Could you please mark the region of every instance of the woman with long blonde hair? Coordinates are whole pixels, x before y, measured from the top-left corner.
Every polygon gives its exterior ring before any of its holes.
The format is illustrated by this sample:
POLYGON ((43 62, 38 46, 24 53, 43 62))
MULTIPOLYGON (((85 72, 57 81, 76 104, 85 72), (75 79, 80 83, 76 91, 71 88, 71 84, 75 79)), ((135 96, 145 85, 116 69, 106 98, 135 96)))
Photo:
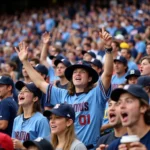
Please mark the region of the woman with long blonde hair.
POLYGON ((86 150, 86 148, 83 143, 76 139, 74 128, 75 114, 74 110, 71 105, 67 104, 56 104, 54 108, 51 110, 46 110, 44 113, 45 116, 50 118, 51 137, 51 142, 55 150, 86 150))

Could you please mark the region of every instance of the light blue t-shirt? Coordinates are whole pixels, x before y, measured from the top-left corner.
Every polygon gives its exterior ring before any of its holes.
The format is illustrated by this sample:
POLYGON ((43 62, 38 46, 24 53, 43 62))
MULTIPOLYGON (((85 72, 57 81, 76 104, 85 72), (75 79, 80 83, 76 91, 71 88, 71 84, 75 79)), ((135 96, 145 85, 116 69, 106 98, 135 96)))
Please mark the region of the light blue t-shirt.
POLYGON ((128 70, 134 70, 132 69, 138 70, 138 67, 136 63, 130 60, 128 62, 128 70))
POLYGON ((52 83, 56 80, 59 80, 59 77, 55 75, 55 71, 53 67, 50 67, 48 70, 49 82, 52 83))
POLYGON ((12 138, 15 138, 23 142, 27 140, 34 140, 39 137, 44 137, 42 138, 49 136, 50 132, 50 128, 47 118, 42 115, 41 113, 37 112, 30 118, 25 120, 23 118, 23 114, 22 114, 15 118, 13 126, 12 134, 12 138))
POLYGON ((53 105, 57 104, 58 103, 66 103, 70 104, 74 108, 76 117, 75 122, 75 128, 76 134, 78 139, 84 143, 85 145, 89 145, 92 144, 96 146, 97 140, 99 139, 100 135, 100 130, 102 123, 104 114, 105 106, 106 103, 109 98, 111 89, 110 87, 107 93, 106 93, 102 84, 101 79, 98 82, 97 86, 91 90, 88 93, 84 93, 77 95, 70 96, 67 90, 58 88, 50 84, 48 87, 47 92, 47 101, 53 105))
POLYGON ((119 86, 117 85, 124 84, 126 80, 125 76, 127 75, 125 73, 123 76, 119 77, 115 74, 116 75, 113 75, 111 80, 112 88, 113 89, 117 88, 119 86))

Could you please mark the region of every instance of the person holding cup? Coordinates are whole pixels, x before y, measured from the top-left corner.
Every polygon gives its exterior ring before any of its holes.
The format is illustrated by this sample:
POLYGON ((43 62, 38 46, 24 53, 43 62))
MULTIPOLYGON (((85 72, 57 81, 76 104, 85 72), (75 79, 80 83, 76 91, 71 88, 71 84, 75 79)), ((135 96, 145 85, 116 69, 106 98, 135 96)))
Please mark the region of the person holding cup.
POLYGON ((150 113, 149 98, 147 94, 143 88, 139 85, 127 85, 122 89, 118 88, 111 92, 111 99, 115 101, 117 101, 120 111, 119 111, 121 119, 122 125, 125 127, 127 127, 127 135, 125 136, 129 136, 125 138, 125 137, 120 138, 114 141, 109 145, 108 150, 135 150, 133 149, 140 150, 149 150, 150 148, 150 126, 149 128, 150 122, 150 113), (128 143, 127 140, 122 140, 124 139, 128 139, 128 143), (132 139, 131 137, 132 134, 132 139))

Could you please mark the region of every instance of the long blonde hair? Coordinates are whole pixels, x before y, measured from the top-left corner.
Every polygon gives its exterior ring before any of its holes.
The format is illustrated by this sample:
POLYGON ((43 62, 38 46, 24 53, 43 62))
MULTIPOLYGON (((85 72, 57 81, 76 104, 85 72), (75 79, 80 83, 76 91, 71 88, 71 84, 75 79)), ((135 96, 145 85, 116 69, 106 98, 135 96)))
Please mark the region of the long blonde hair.
MULTIPOLYGON (((72 123, 73 124, 68 127, 67 128, 65 132, 65 140, 66 140, 62 150, 70 150, 71 145, 75 138, 74 124, 72 123)), ((51 134, 52 139, 51 142, 54 148, 55 150, 58 144, 59 143, 58 138, 56 134, 51 134)))

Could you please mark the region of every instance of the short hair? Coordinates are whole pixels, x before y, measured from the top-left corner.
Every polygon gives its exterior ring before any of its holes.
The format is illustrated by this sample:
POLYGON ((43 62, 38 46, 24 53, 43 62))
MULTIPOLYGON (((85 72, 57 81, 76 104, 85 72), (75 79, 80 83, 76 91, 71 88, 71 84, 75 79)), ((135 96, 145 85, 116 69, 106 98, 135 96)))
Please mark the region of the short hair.
POLYGON ((150 64, 150 56, 145 56, 141 58, 140 63, 144 60, 146 59, 146 61, 147 59, 150 64))

